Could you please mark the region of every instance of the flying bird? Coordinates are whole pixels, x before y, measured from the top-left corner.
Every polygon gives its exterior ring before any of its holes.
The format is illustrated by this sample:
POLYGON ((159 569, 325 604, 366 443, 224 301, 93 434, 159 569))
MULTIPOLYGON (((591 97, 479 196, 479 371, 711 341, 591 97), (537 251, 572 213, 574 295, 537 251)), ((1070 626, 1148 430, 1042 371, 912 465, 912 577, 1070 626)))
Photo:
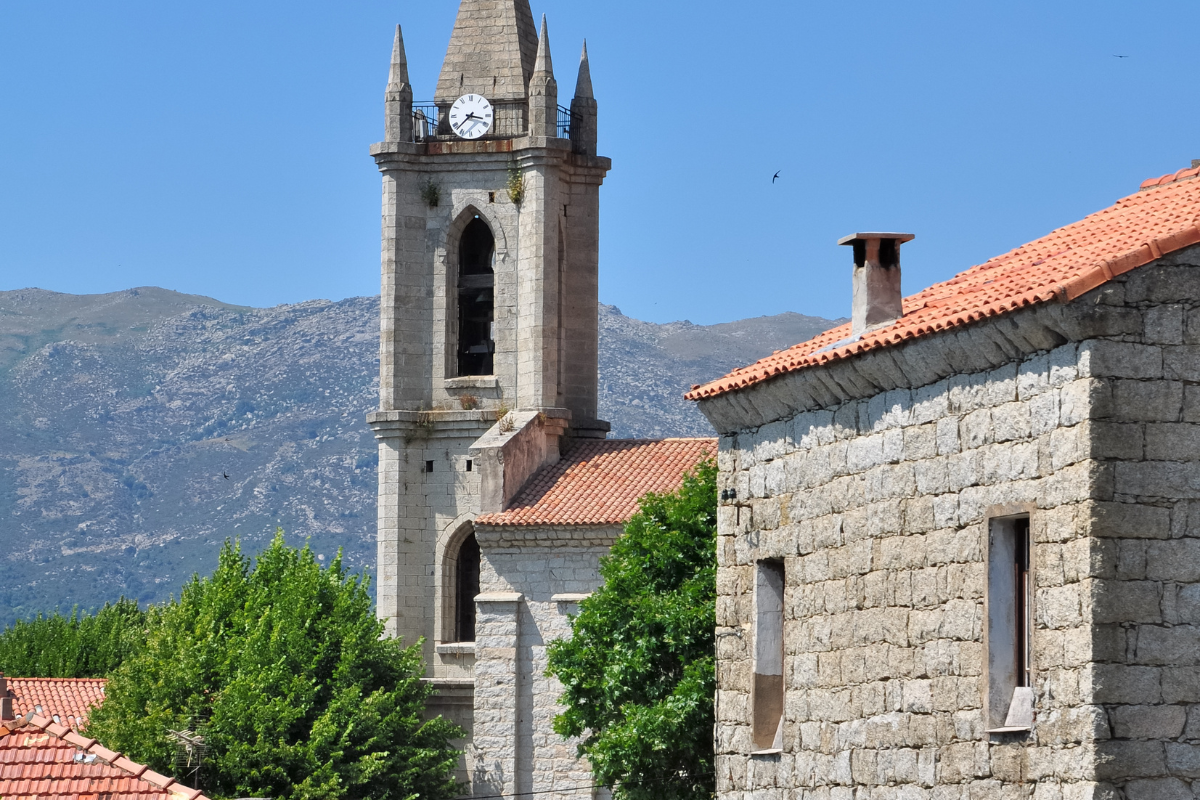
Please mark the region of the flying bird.
POLYGON ((227 480, 230 479, 230 476, 226 473, 223 472, 223 478, 227 480))
POLYGON ((772 183, 774 184, 780 175, 782 171, 777 171, 774 175, 772 179, 772 183))
POLYGON ((1130 56, 1126 55, 1115 55, 1115 53, 1113 57, 1118 58, 1127 58, 1130 56))

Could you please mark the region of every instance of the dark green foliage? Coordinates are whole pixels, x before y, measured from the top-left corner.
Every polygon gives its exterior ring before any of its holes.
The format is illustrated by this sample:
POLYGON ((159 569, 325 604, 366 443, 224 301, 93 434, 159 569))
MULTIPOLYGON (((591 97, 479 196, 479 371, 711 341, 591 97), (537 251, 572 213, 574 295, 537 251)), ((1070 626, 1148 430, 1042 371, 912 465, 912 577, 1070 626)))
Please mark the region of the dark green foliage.
POLYGON ((49 617, 40 615, 29 621, 18 621, 0 633, 0 672, 13 677, 58 677, 67 678, 106 677, 145 643, 145 612, 141 611, 135 601, 123 598, 114 604, 107 604, 92 616, 74 609, 67 617, 57 612, 49 617))
POLYGON ((573 638, 550 644, 548 672, 563 682, 566 711, 555 719, 555 731, 566 737, 586 736, 578 750, 589 759, 599 783, 612 786, 617 800, 707 800, 713 793, 714 660, 716 545, 716 465, 708 459, 686 476, 680 490, 666 495, 647 495, 600 567, 605 585, 580 604, 580 615, 572 620, 573 638))
POLYGON ((343 574, 340 556, 323 569, 309 549, 287 548, 281 533, 254 562, 228 542, 210 579, 193 578, 177 601, 150 610, 153 621, 144 649, 112 674, 104 703, 91 717, 87 734, 162 772, 171 773, 174 748, 166 730, 201 727, 211 748, 200 782, 207 794, 219 797, 247 797, 411 800, 449 798, 457 791, 452 775, 458 756, 448 742, 463 732, 441 717, 423 723, 424 701, 431 690, 420 679, 424 672, 419 645, 406 648, 394 639, 384 639, 363 578, 343 574))

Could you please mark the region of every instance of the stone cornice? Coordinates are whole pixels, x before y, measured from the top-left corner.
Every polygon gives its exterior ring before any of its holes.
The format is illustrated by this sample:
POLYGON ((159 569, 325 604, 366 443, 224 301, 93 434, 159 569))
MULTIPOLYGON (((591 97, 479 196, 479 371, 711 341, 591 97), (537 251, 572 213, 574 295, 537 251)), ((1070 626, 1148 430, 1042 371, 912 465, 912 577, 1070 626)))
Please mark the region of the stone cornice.
POLYGON ((601 525, 585 526, 481 525, 477 524, 474 530, 481 548, 490 549, 539 546, 550 547, 610 547, 623 530, 622 526, 601 525))
POLYGON ((550 163, 566 163, 577 177, 591 176, 599 183, 611 168, 613 162, 607 157, 576 154, 570 150, 570 139, 538 137, 524 137, 515 139, 472 141, 396 142, 381 142, 371 145, 370 152, 382 172, 408 165, 420 165, 423 169, 442 168, 448 171, 461 171, 465 165, 473 165, 480 169, 495 169, 499 166, 506 167, 511 160, 517 160, 522 167, 550 163), (445 159, 448 155, 456 158, 445 159))
POLYGON ((468 411, 416 411, 394 410, 372 412, 367 415, 367 422, 378 439, 401 437, 408 439, 423 438, 449 438, 478 437, 487 431, 495 422, 498 417, 498 411, 481 409, 468 411))

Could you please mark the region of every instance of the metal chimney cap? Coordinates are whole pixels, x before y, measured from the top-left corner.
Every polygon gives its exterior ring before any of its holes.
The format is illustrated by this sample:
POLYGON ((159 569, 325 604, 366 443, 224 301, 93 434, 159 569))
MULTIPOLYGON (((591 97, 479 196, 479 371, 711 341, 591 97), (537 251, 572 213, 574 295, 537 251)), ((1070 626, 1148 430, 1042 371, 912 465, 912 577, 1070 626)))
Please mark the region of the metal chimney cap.
POLYGON ((900 243, 908 242, 915 238, 915 234, 894 232, 858 232, 843 237, 838 240, 838 245, 847 245, 852 244, 856 241, 879 240, 888 239, 897 241, 900 243))

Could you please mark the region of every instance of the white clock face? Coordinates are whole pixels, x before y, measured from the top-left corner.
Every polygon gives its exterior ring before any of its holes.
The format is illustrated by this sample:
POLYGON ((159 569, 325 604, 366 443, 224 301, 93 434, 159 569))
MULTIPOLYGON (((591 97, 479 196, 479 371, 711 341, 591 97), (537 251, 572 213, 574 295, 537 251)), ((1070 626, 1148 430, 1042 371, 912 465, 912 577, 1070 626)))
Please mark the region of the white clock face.
POLYGON ((484 135, 490 130, 493 120, 493 109, 489 101, 481 95, 469 94, 461 97, 455 101, 450 110, 450 126, 457 135, 465 139, 476 139, 484 135))

